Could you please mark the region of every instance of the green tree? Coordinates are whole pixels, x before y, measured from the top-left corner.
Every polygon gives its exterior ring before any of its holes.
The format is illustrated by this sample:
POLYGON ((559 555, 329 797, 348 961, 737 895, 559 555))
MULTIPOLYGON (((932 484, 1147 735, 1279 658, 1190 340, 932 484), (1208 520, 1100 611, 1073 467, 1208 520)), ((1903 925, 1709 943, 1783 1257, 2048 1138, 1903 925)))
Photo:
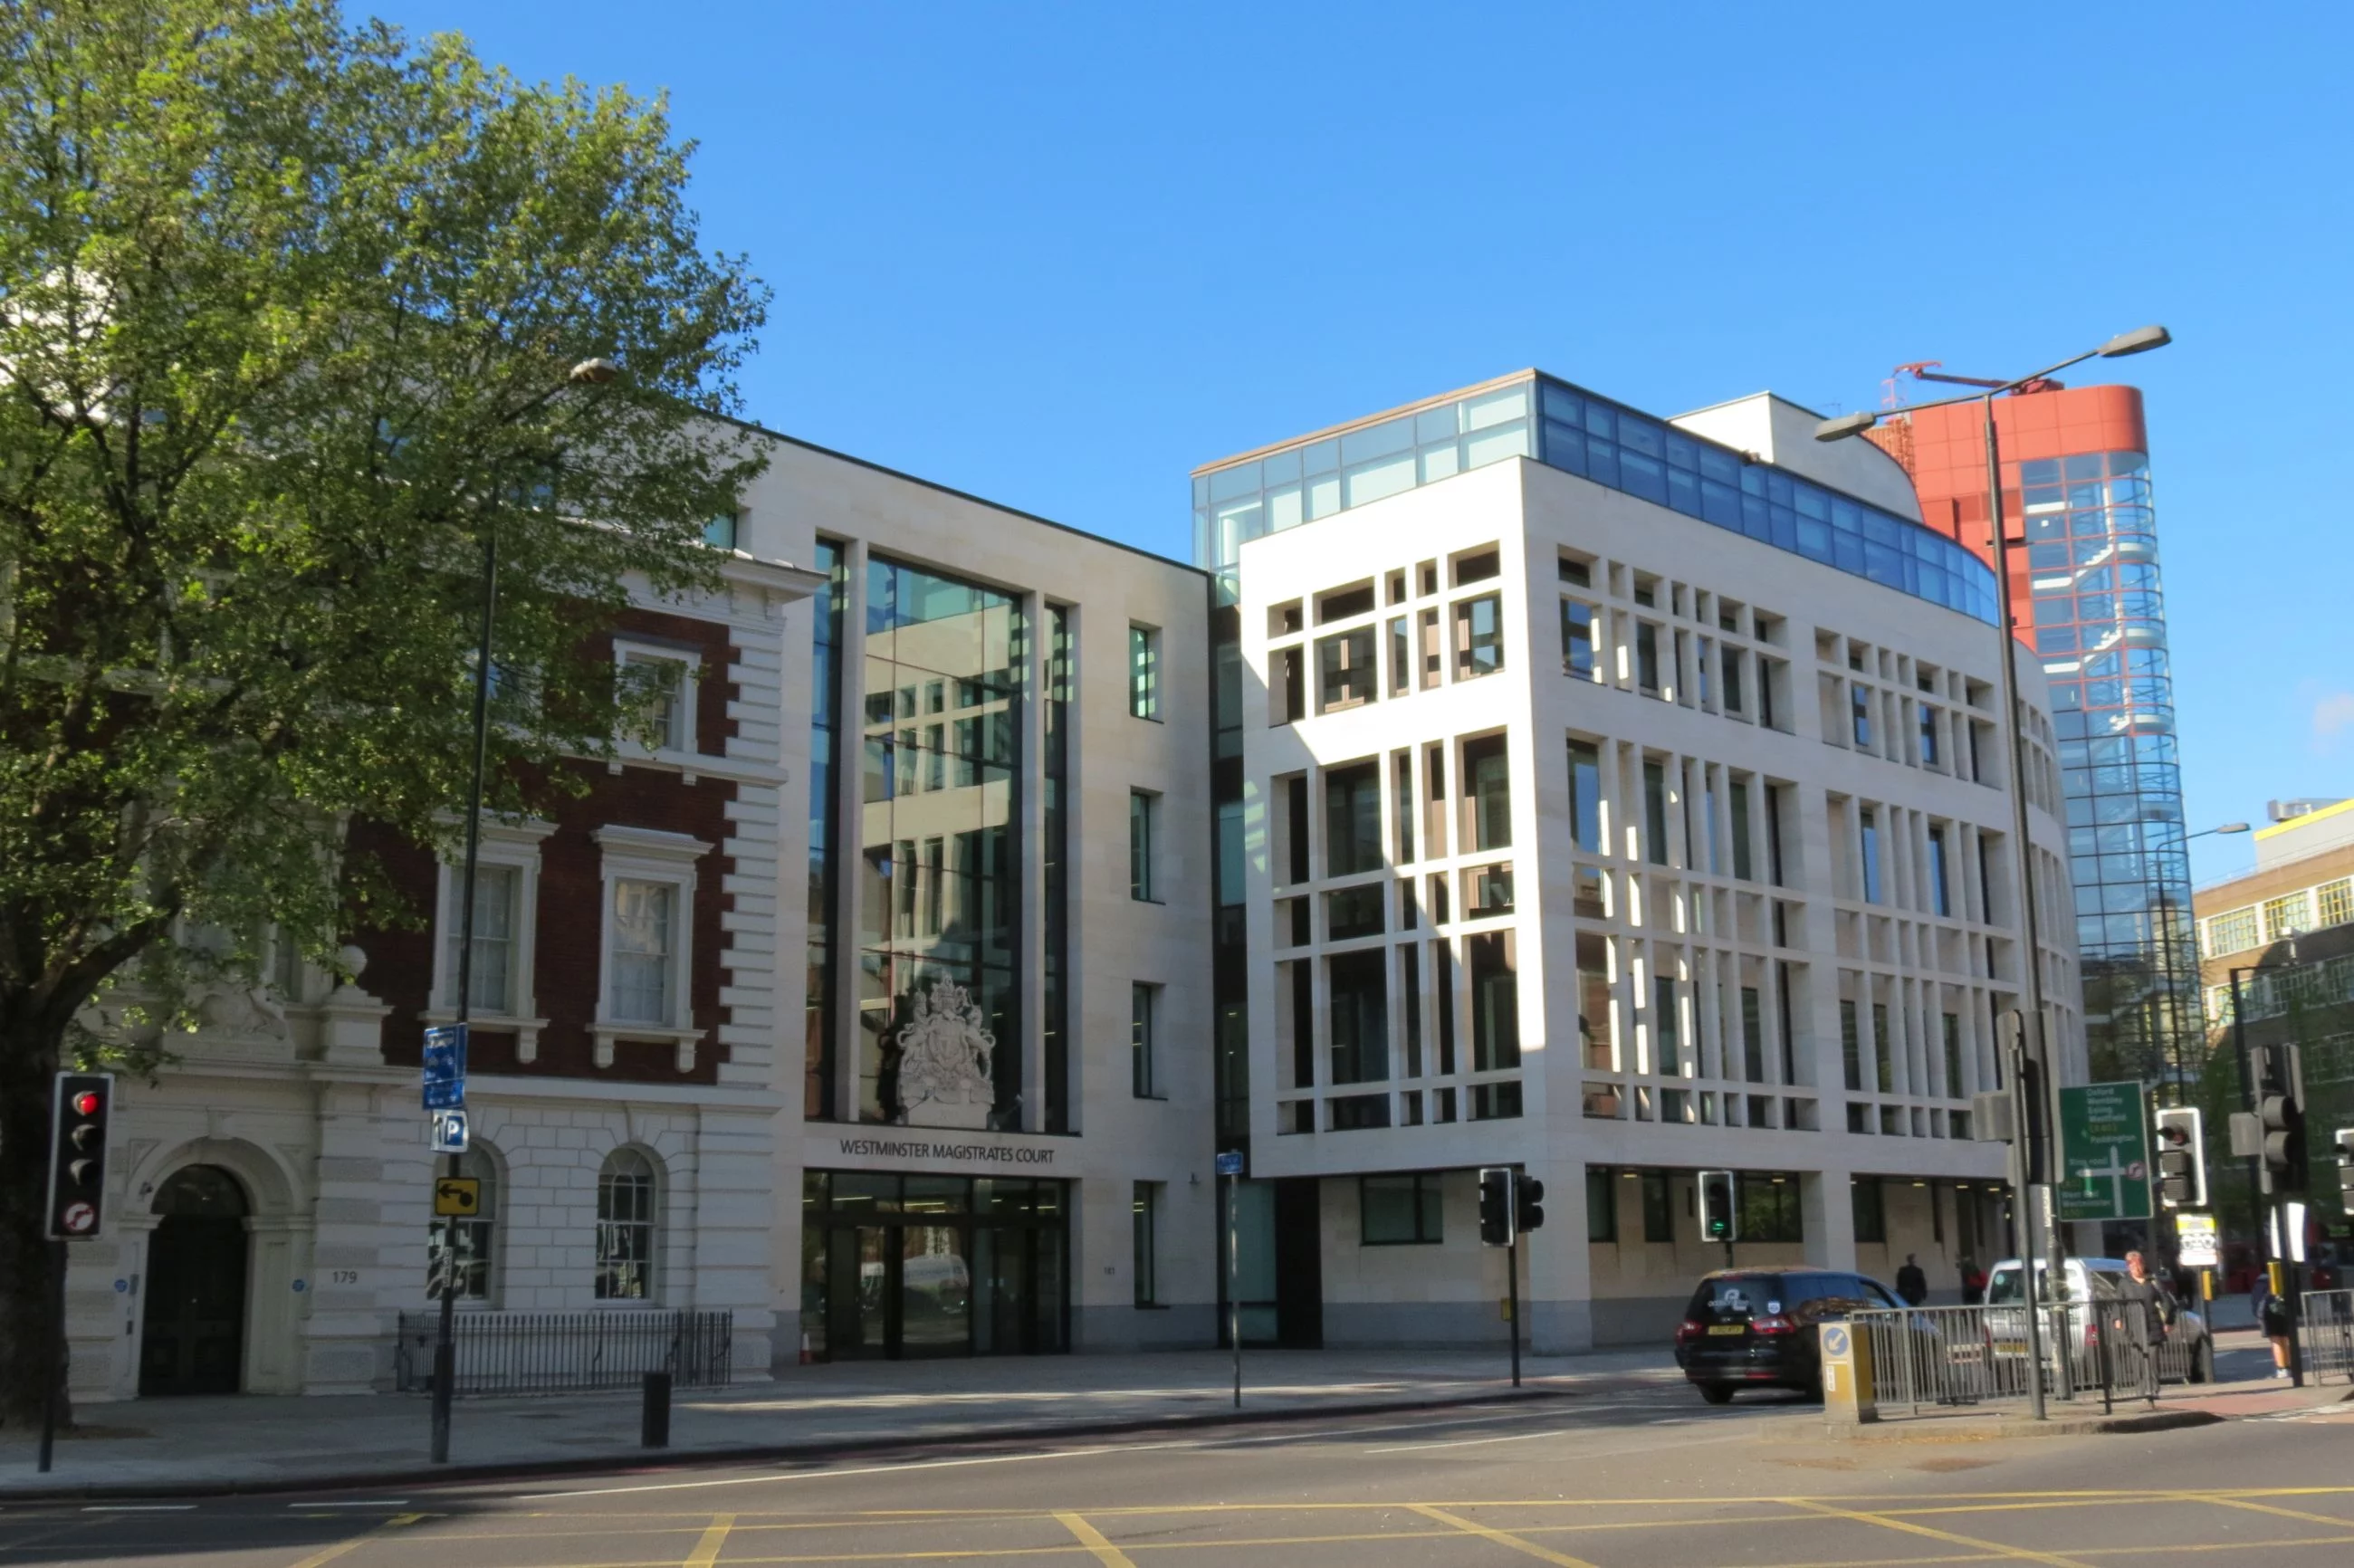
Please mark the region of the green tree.
POLYGON ((41 1236, 49 1080, 62 1060, 163 1067, 200 985, 255 974, 269 931, 327 967, 355 924, 409 918, 343 849, 343 824, 364 818, 434 842, 465 794, 482 540, 495 530, 501 553, 493 806, 513 811, 567 776, 552 758, 604 754, 636 702, 581 641, 631 591, 705 592, 719 579, 701 524, 728 509, 764 460, 725 418, 767 299, 740 260, 705 252, 684 199, 689 148, 673 143, 663 106, 618 91, 521 84, 449 36, 416 44, 380 24, 348 24, 332 0, 50 0, 0 9, 0 1422, 36 1420, 53 1365, 52 1248, 41 1236), (607 385, 567 375, 592 355, 620 368, 607 385))

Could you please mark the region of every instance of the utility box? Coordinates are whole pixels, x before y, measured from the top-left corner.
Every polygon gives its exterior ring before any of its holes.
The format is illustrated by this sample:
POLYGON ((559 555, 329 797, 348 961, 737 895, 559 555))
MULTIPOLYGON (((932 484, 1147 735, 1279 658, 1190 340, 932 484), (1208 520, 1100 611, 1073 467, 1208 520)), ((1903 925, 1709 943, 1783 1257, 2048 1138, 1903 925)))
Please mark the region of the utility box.
POLYGON ((1875 1423, 1878 1419, 1875 1397, 1873 1364, 1869 1334, 1845 1322, 1824 1322, 1818 1327, 1826 1422, 1834 1426, 1875 1423))

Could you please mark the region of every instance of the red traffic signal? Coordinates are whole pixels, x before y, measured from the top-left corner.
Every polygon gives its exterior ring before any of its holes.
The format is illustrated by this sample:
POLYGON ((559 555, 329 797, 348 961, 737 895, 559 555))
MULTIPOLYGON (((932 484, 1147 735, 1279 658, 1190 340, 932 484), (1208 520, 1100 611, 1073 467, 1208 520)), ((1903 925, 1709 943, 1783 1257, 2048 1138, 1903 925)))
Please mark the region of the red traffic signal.
POLYGON ((72 1103, 74 1111, 80 1116, 88 1117, 96 1115, 104 1104, 103 1097, 96 1091, 84 1090, 75 1095, 72 1103))
POLYGON ((51 1128, 49 1175, 45 1231, 49 1237, 71 1240, 90 1240, 101 1234, 112 1078, 107 1074, 62 1072, 55 1078, 51 1128))

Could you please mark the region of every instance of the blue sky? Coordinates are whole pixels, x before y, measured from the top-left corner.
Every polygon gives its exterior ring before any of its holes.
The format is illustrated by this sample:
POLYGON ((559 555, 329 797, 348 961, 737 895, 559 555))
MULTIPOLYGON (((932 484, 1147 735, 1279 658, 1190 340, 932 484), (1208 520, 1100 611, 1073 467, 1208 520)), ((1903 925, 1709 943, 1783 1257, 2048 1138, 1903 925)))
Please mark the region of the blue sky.
MULTIPOLYGON (((1894 363, 1935 358, 1964 373, 2020 374, 2150 320, 2171 327, 2176 346, 2116 366, 2147 390, 2190 825, 2261 817, 2267 798, 2354 793, 2354 634, 2343 606, 2354 557, 2338 492, 2354 320, 2345 255, 2354 229, 2342 63, 2354 56, 2354 7, 2314 5, 779 5, 734 0, 381 0, 375 12, 413 31, 458 30, 520 74, 668 90, 678 132, 700 142, 695 196, 713 246, 745 252, 777 295, 761 356, 744 382, 751 416, 793 434, 1171 555, 1189 551, 1188 469, 1205 460, 1533 363, 1662 415, 1766 387, 1826 410, 1874 406, 1894 363)), ((2249 863, 2243 837, 2194 845, 2201 882, 2249 863)))

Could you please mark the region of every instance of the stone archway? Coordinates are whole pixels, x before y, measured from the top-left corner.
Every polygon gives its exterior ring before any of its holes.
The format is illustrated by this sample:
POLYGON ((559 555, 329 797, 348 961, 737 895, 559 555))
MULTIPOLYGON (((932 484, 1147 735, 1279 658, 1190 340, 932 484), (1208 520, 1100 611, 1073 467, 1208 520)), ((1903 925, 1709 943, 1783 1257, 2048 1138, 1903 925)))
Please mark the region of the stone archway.
POLYGON ((203 1137, 143 1159, 129 1181, 122 1227, 126 1242, 137 1241, 136 1255, 125 1258, 137 1282, 139 1353, 115 1384, 122 1394, 171 1392, 294 1393, 300 1390, 297 1244, 309 1223, 295 1208, 295 1183, 279 1160, 257 1144, 236 1139, 203 1137), (200 1279, 189 1276, 184 1232, 202 1235, 207 1229, 220 1233, 200 1279), (176 1354, 179 1376, 167 1376, 149 1359, 149 1328, 157 1328, 155 1355, 176 1354), (217 1308, 234 1293, 237 1314, 225 1331, 217 1308), (200 1352, 186 1342, 191 1334, 207 1340, 200 1352), (234 1336, 228 1350, 217 1342, 222 1332, 234 1336), (194 1287, 196 1299, 172 1298, 194 1287))

